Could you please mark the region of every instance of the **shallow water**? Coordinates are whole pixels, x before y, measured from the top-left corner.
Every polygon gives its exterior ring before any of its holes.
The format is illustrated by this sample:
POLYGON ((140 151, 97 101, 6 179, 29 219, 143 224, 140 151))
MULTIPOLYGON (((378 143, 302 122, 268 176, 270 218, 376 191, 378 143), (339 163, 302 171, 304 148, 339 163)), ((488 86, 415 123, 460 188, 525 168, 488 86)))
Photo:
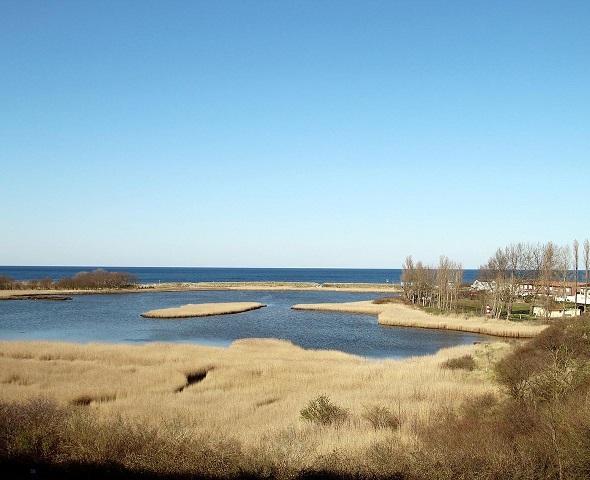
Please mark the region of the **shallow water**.
POLYGON ((433 353, 441 348, 470 343, 487 338, 480 335, 449 331, 379 326, 375 316, 354 314, 292 310, 290 306, 301 303, 342 302, 375 299, 378 294, 306 291, 292 292, 200 291, 196 292, 157 292, 110 295, 77 295, 70 301, 33 301, 25 300, 0 302, 0 339, 32 339, 84 342, 137 343, 156 342, 180 342, 227 347, 235 340, 242 338, 275 338, 288 340, 304 348, 336 350, 371 358, 400 358, 433 353), (251 301, 266 304, 265 308, 239 314, 176 320, 158 320, 141 318, 140 314, 151 309, 174 307, 189 303, 230 302, 251 301))

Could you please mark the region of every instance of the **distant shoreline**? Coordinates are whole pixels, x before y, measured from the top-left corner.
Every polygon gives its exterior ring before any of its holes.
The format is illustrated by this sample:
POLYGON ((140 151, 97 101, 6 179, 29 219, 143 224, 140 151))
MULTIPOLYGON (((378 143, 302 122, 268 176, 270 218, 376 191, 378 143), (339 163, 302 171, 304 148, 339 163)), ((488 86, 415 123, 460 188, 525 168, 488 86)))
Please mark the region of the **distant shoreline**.
POLYGON ((329 283, 321 284, 310 282, 171 282, 169 283, 159 283, 139 284, 134 287, 118 289, 99 289, 85 290, 60 289, 20 290, 0 290, 0 298, 20 297, 30 295, 73 295, 96 294, 113 294, 159 292, 196 291, 229 290, 258 291, 335 291, 365 293, 386 293, 395 294, 403 292, 400 284, 349 283, 329 283))

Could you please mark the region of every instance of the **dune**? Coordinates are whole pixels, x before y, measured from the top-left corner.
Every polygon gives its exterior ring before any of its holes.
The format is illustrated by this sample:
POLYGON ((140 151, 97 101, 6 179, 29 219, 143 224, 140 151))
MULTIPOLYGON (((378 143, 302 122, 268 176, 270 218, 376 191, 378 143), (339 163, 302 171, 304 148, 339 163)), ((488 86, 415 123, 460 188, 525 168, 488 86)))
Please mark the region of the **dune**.
POLYGON ((265 305, 257 302, 233 302, 231 303, 215 303, 189 304, 178 307, 152 310, 141 314, 142 317, 149 318, 163 319, 186 318, 231 314, 240 313, 265 307, 265 305))

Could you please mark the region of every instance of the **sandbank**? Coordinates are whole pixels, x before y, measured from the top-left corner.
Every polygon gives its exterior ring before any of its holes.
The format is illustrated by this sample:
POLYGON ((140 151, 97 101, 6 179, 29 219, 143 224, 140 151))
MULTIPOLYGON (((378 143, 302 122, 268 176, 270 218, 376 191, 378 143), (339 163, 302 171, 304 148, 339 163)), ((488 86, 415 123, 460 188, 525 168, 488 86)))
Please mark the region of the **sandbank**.
POLYGON ((178 307, 159 309, 152 310, 141 314, 142 317, 149 318, 165 319, 184 318, 199 317, 230 314, 240 313, 265 307, 265 305, 257 302, 233 302, 231 303, 213 303, 189 304, 178 307))
POLYGON ((376 304, 371 301, 362 301, 358 302, 338 303, 303 304, 295 305, 291 308, 298 310, 310 310, 377 315, 379 325, 451 330, 511 338, 531 338, 545 329, 548 325, 538 325, 522 322, 513 322, 505 320, 488 319, 474 316, 448 315, 432 315, 415 308, 398 303, 376 304))
POLYGON ((334 291, 357 292, 380 293, 400 293, 403 291, 400 284, 384 283, 326 283, 304 282, 262 282, 194 282, 141 284, 136 288, 141 291, 160 291, 225 290, 264 291, 334 291))
POLYGON ((111 289, 75 290, 69 289, 51 289, 33 290, 29 289, 17 290, 0 290, 0 299, 8 297, 32 295, 57 295, 108 294, 158 292, 195 291, 229 290, 246 291, 333 291, 369 293, 384 293, 393 294, 403 292, 399 284, 386 283, 382 284, 370 283, 326 283, 322 284, 311 282, 177 282, 175 283, 162 283, 140 284, 131 288, 111 289))

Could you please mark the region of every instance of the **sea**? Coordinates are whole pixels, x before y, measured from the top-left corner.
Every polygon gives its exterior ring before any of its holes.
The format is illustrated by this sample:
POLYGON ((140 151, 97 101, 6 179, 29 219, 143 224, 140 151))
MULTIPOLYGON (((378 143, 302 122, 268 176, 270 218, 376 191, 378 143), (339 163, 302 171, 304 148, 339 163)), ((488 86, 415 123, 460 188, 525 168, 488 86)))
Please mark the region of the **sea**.
MULTIPOLYGON (((100 268, 110 271, 131 273, 137 277, 140 283, 197 282, 263 282, 267 281, 282 282, 345 283, 400 283, 402 269, 356 269, 334 268, 222 268, 200 267, 120 267, 98 266, 0 266, 0 275, 7 276, 15 280, 39 280, 48 277, 55 281, 64 278, 74 276, 77 272, 90 271, 100 268)), ((463 283, 473 283, 478 276, 480 270, 474 269, 465 269, 463 276, 463 283)))
MULTIPOLYGON (((228 348, 236 340, 244 338, 274 338, 284 340, 307 349, 336 350, 370 359, 401 358, 431 354, 443 348, 489 340, 486 336, 460 332, 384 326, 378 325, 376 316, 355 314, 292 310, 293 305, 303 303, 344 302, 376 299, 382 295, 374 293, 332 292, 319 289, 312 291, 198 291, 75 295, 69 301, 49 301, 17 300, 0 302, 0 340, 36 340, 138 344, 153 342, 187 343, 228 348), (177 320, 158 320, 142 318, 140 314, 152 309, 175 307, 190 303, 242 302, 260 302, 267 306, 261 309, 239 314, 177 320)), ((154 267, 85 267, 11 266, 0 268, 0 274, 19 280, 50 278, 54 280, 101 268, 110 271, 124 271, 136 275, 141 283, 236 281, 275 281, 333 283, 399 283, 401 270, 381 269, 178 268, 154 267)))

